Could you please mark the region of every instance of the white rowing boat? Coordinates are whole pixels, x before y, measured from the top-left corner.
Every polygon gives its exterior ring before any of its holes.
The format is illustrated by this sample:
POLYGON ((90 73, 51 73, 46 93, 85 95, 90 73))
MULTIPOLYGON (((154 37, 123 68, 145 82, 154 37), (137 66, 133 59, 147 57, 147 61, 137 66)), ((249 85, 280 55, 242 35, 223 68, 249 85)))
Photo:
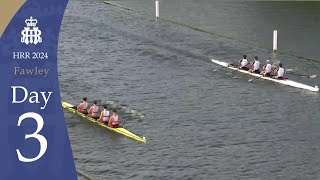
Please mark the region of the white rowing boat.
POLYGON ((265 77, 259 74, 249 72, 249 71, 239 69, 231 66, 229 68, 229 63, 212 59, 213 64, 214 63, 222 66, 233 70, 236 71, 247 74, 263 79, 275 82, 286 85, 294 87, 308 90, 316 92, 319 91, 319 87, 318 86, 314 86, 314 87, 304 84, 290 80, 286 79, 279 80, 281 79, 276 79, 268 77, 265 77))

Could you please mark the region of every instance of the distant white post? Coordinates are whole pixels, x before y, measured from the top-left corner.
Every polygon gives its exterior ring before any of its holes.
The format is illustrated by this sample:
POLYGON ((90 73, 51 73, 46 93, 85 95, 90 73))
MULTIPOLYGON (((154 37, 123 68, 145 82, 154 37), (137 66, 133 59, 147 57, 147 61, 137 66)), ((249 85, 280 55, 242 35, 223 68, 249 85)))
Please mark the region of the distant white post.
POLYGON ((277 30, 274 30, 273 35, 273 51, 277 51, 277 44, 278 40, 277 35, 277 30))
POLYGON ((155 1, 156 15, 156 18, 159 18, 159 1, 157 1, 159 0, 155 1))

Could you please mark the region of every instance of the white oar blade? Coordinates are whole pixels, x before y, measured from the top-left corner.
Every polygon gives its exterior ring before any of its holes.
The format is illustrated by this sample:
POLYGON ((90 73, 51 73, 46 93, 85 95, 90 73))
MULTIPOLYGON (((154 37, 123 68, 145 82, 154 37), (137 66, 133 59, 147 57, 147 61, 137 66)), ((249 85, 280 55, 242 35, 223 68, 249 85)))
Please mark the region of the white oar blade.
POLYGON ((317 78, 317 75, 310 75, 309 78, 314 79, 312 78, 317 78))
POLYGON ((286 72, 294 72, 298 71, 298 68, 296 67, 292 69, 285 69, 286 72))

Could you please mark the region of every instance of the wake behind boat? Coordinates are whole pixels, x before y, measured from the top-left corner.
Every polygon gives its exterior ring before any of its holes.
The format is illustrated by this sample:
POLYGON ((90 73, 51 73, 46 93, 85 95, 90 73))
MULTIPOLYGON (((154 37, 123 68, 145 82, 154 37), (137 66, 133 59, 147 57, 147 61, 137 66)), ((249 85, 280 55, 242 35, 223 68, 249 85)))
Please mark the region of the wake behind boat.
POLYGON ((282 84, 298 88, 303 89, 309 90, 315 92, 319 91, 319 87, 317 86, 313 87, 308 85, 293 81, 285 78, 286 79, 276 79, 268 77, 266 77, 262 75, 254 73, 241 69, 235 68, 237 67, 229 66, 231 64, 229 63, 217 60, 212 59, 211 61, 214 63, 219 65, 233 70, 236 71, 247 74, 254 76, 258 78, 259 78, 271 81, 282 84))
POLYGON ((75 106, 66 102, 62 101, 62 104, 63 108, 75 114, 76 114, 84 119, 94 123, 104 128, 112 131, 123 135, 135 140, 142 143, 146 143, 146 141, 145 137, 140 137, 134 134, 126 129, 122 127, 120 127, 114 128, 110 127, 104 123, 100 122, 95 119, 84 114, 80 112, 79 112, 74 108, 75 106))

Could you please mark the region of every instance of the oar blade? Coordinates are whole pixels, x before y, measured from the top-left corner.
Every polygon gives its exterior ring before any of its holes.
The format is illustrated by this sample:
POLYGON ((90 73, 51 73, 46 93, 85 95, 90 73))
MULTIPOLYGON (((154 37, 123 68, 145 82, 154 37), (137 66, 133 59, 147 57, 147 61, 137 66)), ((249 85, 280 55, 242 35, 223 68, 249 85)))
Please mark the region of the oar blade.
POLYGON ((308 77, 312 79, 317 78, 317 75, 311 75, 308 77))
POLYGON ((285 69, 286 72, 297 72, 298 70, 298 68, 296 67, 292 69, 285 69))
POLYGON ((289 73, 292 75, 300 76, 301 77, 305 77, 313 79, 313 78, 317 78, 317 75, 316 74, 312 75, 299 74, 293 73, 289 73))

